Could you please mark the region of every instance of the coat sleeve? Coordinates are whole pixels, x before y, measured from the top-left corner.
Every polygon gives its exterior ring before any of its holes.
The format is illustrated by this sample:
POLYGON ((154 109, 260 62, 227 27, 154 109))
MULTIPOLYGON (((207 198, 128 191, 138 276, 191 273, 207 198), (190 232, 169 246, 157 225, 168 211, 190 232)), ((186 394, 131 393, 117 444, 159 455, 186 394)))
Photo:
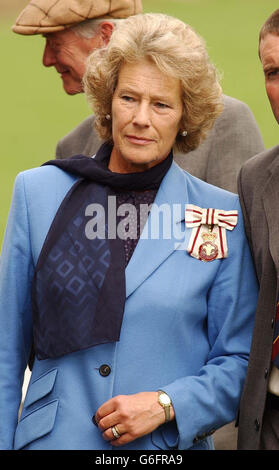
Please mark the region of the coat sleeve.
POLYGON ((5 450, 13 449, 13 444, 15 429, 17 424, 19 407, 21 402, 23 378, 29 357, 32 343, 31 286, 34 268, 30 245, 30 238, 28 220, 28 209, 26 205, 23 174, 19 174, 16 179, 8 221, 3 243, 0 261, 0 330, 1 334, 0 351, 0 449, 5 450))
POLYGON ((205 181, 217 186, 236 193, 237 191, 237 179, 239 171, 242 166, 248 159, 261 152, 265 149, 262 137, 259 130, 257 123, 250 109, 245 103, 230 97, 226 96, 224 102, 224 110, 221 116, 217 120, 215 124, 214 133, 208 155, 205 181))
POLYGON ((76 127, 65 136, 58 141, 56 148, 56 158, 68 158, 75 155, 81 154, 89 157, 95 154, 103 142, 101 140, 98 136, 94 128, 94 117, 89 116, 76 127))
POLYGON ((202 439, 223 425, 235 419, 237 412, 247 368, 258 293, 258 287, 249 249, 244 232, 241 210, 238 203, 239 220, 235 229, 231 232, 226 231, 230 256, 220 262, 219 270, 208 294, 207 334, 210 350, 205 364, 196 376, 187 376, 161 388, 171 397, 175 411, 177 425, 179 433, 179 449, 185 449, 191 447, 198 439, 202 439))
POLYGON ((224 110, 215 122, 213 127, 203 142, 194 150, 185 154, 176 153, 174 157, 179 166, 180 166, 191 174, 211 184, 222 188, 232 192, 237 193, 237 178, 240 168, 248 159, 261 152, 265 149, 263 140, 255 118, 249 107, 244 103, 234 98, 228 96, 224 96, 224 110))

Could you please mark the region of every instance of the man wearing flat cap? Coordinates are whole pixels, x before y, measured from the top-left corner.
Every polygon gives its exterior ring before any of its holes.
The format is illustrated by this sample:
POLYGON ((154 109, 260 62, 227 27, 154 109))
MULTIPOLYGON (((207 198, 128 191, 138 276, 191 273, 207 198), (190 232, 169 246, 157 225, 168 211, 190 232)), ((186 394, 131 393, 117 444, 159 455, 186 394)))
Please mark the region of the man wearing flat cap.
MULTIPOLYGON (((32 0, 20 14, 12 28, 14 32, 25 35, 42 34, 46 40, 42 63, 47 67, 54 66, 62 78, 64 90, 70 95, 83 92, 82 81, 87 57, 94 49, 107 45, 116 22, 129 16, 140 13, 142 9, 141 0, 32 0)), ((224 96, 224 110, 205 140, 198 149, 190 152, 186 155, 180 154, 175 155, 176 162, 183 168, 192 174, 210 183, 237 193, 236 179, 239 169, 248 158, 264 150, 263 142, 255 120, 250 110, 246 104, 228 96, 224 96)), ((57 143, 56 158, 65 158, 78 154, 92 156, 100 146, 100 141, 93 128, 94 117, 90 116, 57 143)))

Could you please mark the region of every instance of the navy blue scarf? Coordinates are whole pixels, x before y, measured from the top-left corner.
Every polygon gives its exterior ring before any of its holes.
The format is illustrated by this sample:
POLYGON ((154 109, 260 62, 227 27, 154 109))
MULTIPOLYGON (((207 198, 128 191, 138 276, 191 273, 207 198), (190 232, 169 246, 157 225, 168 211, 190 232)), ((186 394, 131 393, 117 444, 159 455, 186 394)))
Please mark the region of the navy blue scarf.
POLYGON ((124 242, 120 238, 88 239, 85 232, 85 226, 88 220, 85 216, 85 209, 91 203, 99 204, 106 210, 105 231, 108 232, 108 196, 115 194, 115 191, 143 191, 151 189, 158 189, 172 162, 172 152, 165 160, 148 170, 140 173, 126 174, 114 173, 107 169, 112 149, 111 144, 105 143, 101 147, 94 158, 75 156, 69 159, 48 161, 43 165, 54 165, 67 172, 79 177, 66 195, 60 206, 52 223, 39 256, 34 275, 32 291, 34 351, 38 359, 53 358, 101 344, 119 340, 126 298, 124 242))

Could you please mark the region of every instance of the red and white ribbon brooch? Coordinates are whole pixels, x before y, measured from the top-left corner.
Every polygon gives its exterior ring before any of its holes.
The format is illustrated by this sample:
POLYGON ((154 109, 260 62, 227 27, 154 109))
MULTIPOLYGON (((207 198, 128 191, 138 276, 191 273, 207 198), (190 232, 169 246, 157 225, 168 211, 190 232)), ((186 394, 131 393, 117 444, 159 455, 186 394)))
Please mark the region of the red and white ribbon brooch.
POLYGON ((238 210, 226 211, 218 209, 207 208, 201 208, 191 204, 186 204, 185 216, 186 228, 193 228, 187 249, 188 253, 192 256, 200 260, 208 262, 220 258, 226 258, 228 255, 228 249, 226 235, 226 230, 233 230, 237 224, 238 216, 238 210))

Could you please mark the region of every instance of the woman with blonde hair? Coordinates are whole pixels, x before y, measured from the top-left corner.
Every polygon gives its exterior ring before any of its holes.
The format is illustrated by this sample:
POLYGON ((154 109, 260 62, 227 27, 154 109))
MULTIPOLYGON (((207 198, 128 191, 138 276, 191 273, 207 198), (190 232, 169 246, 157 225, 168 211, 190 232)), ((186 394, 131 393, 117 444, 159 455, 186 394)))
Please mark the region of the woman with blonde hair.
POLYGON ((4 449, 111 449, 115 446, 125 449, 213 449, 211 434, 214 430, 235 418, 247 366, 255 305, 257 297, 257 285, 243 227, 238 196, 209 185, 181 170, 173 161, 172 150, 175 146, 186 152, 198 146, 222 109, 221 90, 215 68, 210 62, 203 40, 189 26, 174 18, 159 14, 132 16, 118 25, 107 48, 93 52, 89 59, 84 80, 85 92, 95 111, 97 129, 105 142, 94 157, 77 156, 67 160, 49 161, 40 168, 24 172, 17 177, 2 254, 0 277, 0 444, 4 449), (33 371, 19 422, 17 416, 21 395, 22 376, 28 359, 33 371))

